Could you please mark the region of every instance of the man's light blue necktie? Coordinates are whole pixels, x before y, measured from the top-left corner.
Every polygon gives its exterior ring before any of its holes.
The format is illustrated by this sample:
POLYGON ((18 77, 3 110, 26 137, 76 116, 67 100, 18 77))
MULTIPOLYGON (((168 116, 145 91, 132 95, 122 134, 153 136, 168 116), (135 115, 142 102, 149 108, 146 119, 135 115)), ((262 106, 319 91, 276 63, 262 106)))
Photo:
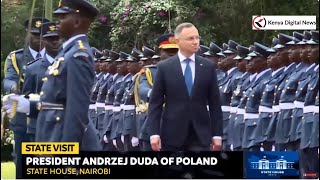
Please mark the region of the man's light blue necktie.
POLYGON ((192 73, 191 69, 190 64, 191 59, 188 58, 183 61, 186 63, 186 67, 184 72, 185 82, 188 90, 189 96, 191 96, 192 86, 193 86, 192 73))

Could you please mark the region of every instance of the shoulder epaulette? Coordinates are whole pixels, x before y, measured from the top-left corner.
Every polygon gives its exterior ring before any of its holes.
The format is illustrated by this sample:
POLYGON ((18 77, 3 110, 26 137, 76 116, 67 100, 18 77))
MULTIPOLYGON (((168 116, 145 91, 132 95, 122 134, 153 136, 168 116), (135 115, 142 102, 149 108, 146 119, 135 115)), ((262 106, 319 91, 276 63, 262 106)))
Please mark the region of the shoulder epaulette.
POLYGON ((148 65, 144 67, 146 68, 156 68, 158 66, 151 64, 153 65, 148 65))
POLYGON ((19 53, 24 51, 24 49, 23 48, 13 51, 15 53, 19 53))
POLYGON ((31 61, 27 63, 27 67, 28 66, 39 60, 40 59, 36 59, 36 60, 31 61))

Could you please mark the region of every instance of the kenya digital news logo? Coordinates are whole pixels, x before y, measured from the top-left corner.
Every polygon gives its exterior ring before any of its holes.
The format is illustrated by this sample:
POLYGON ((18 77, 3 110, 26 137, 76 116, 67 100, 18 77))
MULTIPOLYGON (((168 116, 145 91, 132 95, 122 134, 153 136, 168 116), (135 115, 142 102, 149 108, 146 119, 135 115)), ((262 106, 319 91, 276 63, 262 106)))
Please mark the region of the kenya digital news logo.
POLYGON ((266 27, 267 22, 265 18, 261 16, 255 16, 252 21, 253 28, 257 30, 261 30, 259 29, 266 27))

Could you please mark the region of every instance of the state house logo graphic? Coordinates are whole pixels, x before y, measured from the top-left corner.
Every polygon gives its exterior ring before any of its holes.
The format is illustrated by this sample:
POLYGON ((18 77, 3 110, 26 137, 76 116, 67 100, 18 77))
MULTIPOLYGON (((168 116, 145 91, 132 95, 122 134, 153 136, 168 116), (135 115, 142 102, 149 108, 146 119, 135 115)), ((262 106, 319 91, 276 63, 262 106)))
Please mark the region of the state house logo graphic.
POLYGON ((251 166, 252 169, 267 170, 271 169, 274 170, 295 169, 293 167, 294 162, 289 162, 283 158, 285 157, 283 156, 281 156, 281 158, 274 161, 271 161, 266 158, 266 156, 263 157, 263 158, 256 162, 250 162, 251 166))
POLYGON ((264 152, 247 152, 246 155, 246 178, 252 179, 261 178, 275 178, 280 179, 287 176, 294 177, 299 177, 300 174, 299 169, 299 157, 298 153, 294 152, 270 152, 266 151, 264 152))
POLYGON ((259 30, 262 28, 266 27, 267 22, 265 18, 261 16, 255 16, 252 21, 252 26, 253 24, 254 29, 259 30))

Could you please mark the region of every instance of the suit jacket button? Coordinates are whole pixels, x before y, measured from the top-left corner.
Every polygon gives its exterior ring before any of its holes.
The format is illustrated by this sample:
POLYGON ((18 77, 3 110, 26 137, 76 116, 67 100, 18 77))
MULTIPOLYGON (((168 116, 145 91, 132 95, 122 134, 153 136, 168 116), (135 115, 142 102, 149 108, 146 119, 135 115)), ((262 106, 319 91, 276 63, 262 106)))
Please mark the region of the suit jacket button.
POLYGON ((60 121, 60 117, 56 117, 56 121, 60 121))

